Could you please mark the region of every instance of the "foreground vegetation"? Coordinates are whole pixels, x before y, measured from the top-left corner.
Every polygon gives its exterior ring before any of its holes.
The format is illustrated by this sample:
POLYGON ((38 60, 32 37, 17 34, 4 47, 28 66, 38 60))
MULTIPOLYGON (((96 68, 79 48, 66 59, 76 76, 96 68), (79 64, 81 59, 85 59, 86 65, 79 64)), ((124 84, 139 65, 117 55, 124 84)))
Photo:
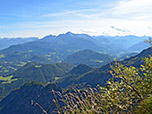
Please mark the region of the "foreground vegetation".
POLYGON ((152 56, 148 57, 144 59, 144 64, 139 67, 141 68, 136 68, 132 66, 128 67, 122 65, 117 62, 113 63, 113 65, 111 65, 111 69, 113 69, 109 72, 112 74, 113 78, 108 81, 107 80, 107 85, 104 87, 99 86, 99 84, 96 88, 92 88, 83 90, 72 89, 72 91, 67 93, 63 95, 61 95, 61 99, 59 100, 56 99, 55 101, 58 111, 58 113, 73 114, 81 114, 79 113, 86 114, 97 114, 101 113, 106 114, 108 113, 113 114, 125 114, 123 113, 132 114, 142 114, 146 113, 147 114, 151 114, 152 112, 152 60, 152 56), (59 104, 60 100, 64 102, 65 106, 61 108, 60 108, 59 104))

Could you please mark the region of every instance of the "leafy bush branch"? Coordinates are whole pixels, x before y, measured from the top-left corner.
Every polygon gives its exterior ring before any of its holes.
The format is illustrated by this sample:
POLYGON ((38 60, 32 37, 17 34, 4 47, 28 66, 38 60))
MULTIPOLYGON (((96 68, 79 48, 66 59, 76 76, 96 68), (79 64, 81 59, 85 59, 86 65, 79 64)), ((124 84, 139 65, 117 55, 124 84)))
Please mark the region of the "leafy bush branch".
MULTIPOLYGON (((65 103, 61 110, 59 110, 60 113, 69 114, 102 114, 100 113, 107 114, 131 114, 136 113, 143 108, 143 103, 145 107, 148 100, 149 101, 147 105, 148 106, 152 106, 150 103, 152 102, 151 100, 152 90, 152 56, 149 56, 149 58, 145 58, 144 61, 144 65, 141 65, 140 68, 136 68, 132 66, 128 67, 125 66, 117 62, 110 68, 113 69, 109 72, 112 74, 113 78, 108 81, 107 80, 107 84, 104 88, 98 85, 97 88, 93 88, 81 90, 73 89, 73 92, 69 92, 63 95, 61 95, 61 101, 65 103)), ((140 111, 140 113, 144 113, 148 114, 147 110, 143 111, 140 111)))

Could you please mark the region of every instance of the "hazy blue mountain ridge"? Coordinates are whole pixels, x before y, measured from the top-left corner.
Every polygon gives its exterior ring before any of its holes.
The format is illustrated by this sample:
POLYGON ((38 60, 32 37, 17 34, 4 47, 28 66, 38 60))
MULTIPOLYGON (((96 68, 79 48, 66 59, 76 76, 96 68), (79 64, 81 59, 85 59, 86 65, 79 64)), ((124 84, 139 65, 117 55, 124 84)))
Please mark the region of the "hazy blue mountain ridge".
MULTIPOLYGON (((88 49, 84 50, 82 50, 75 53, 67 56, 62 62, 64 62, 75 65, 84 64, 88 65, 92 67, 99 67, 108 63, 109 61, 110 63, 108 56, 108 55, 102 53, 98 53, 88 49)), ((109 57, 111 58, 110 55, 109 57)))
POLYGON ((28 37, 26 38, 0 38, 0 50, 5 49, 3 48, 8 48, 10 46, 19 44, 23 44, 24 43, 34 41, 39 39, 36 37, 28 37))
MULTIPOLYGON (((65 77, 63 77, 55 82, 60 86, 64 88, 71 87, 71 86, 84 87, 88 85, 91 85, 93 87, 97 86, 97 84, 104 86, 106 82, 110 77, 111 79, 111 76, 109 72, 110 69, 111 71, 110 65, 109 64, 105 65, 99 68, 94 69, 90 69, 89 71, 79 75, 73 75, 70 71, 70 73, 65 75, 65 77)), ((144 64, 142 58, 147 57, 150 55, 152 55, 152 48, 149 48, 142 51, 142 52, 137 55, 130 58, 126 59, 122 61, 119 62, 123 64, 127 66, 133 65, 132 66, 138 67, 142 64, 144 64)), ((81 71, 83 69, 78 67, 78 71, 77 72, 81 71)))
MULTIPOLYGON (((0 55, 2 56, 0 59, 1 60, 6 61, 11 60, 9 61, 13 61, 14 56, 18 56, 18 54, 20 54, 19 56, 25 56, 25 58, 27 58, 27 62, 28 60, 29 62, 33 55, 34 56, 45 56, 42 58, 46 58, 52 62, 58 62, 64 59, 66 56, 79 50, 86 49, 98 50, 103 50, 103 49, 96 45, 94 42, 87 38, 85 38, 79 37, 82 35, 79 35, 71 33, 67 33, 65 34, 61 34, 57 36, 56 37, 51 35, 46 37, 43 38, 45 39, 40 39, 35 41, 22 44, 10 46, 10 47, 0 51, 0 55), (10 57, 13 56, 12 58, 10 57)), ((22 57, 20 61, 24 61, 26 59, 23 58, 22 57)), ((18 60, 20 59, 15 59, 18 60)), ((84 36, 83 34, 82 36, 84 36)), ((35 62, 34 60, 33 62, 35 62)))
POLYGON ((130 53, 133 51, 129 51, 131 50, 125 48, 133 45, 147 38, 146 36, 141 37, 133 36, 126 36, 122 37, 118 36, 113 37, 107 36, 103 36, 93 37, 86 34, 75 34, 70 32, 66 32, 68 33, 58 35, 58 36, 49 35, 41 39, 39 39, 29 42, 27 42, 23 44, 14 45, 4 49, 0 51, 0 61, 4 61, 15 62, 13 61, 22 62, 26 62, 28 61, 46 63, 54 63, 63 61, 66 57, 66 56, 74 53, 81 50, 89 49, 98 52, 111 55, 112 56, 116 56, 114 57, 125 55, 126 53, 130 53))
POLYGON ((143 41, 149 38, 146 36, 139 36, 129 35, 127 36, 95 36, 94 38, 100 42, 101 44, 104 43, 108 43, 109 47, 111 43, 112 45, 110 46, 114 46, 114 47, 122 49, 120 48, 122 48, 126 49, 140 42, 145 42, 143 41))
POLYGON ((137 43, 128 48, 128 50, 136 52, 141 52, 143 49, 147 49, 149 46, 149 44, 142 41, 142 42, 137 43))

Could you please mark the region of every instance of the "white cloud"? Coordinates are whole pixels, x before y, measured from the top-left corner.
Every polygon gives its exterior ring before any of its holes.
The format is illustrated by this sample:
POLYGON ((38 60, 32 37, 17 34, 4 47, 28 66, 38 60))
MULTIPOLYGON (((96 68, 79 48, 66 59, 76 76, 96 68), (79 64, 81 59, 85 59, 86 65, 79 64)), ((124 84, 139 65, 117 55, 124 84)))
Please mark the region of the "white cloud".
POLYGON ((11 32, 9 36, 13 35, 16 36, 35 36, 42 37, 48 34, 52 33, 57 35, 58 34, 69 31, 79 33, 87 33, 91 35, 102 35, 100 34, 109 35, 131 35, 129 34, 142 36, 143 35, 151 35, 152 37, 152 20, 151 22, 152 14, 152 0, 120 0, 114 4, 115 6, 105 10, 99 9, 101 8, 95 9, 88 9, 69 11, 65 11, 57 13, 49 14, 42 15, 41 18, 51 18, 50 22, 49 20, 42 22, 35 22, 21 23, 12 25, 12 30, 14 26, 19 28, 16 28, 18 29, 11 32), (113 26, 118 29, 115 29, 111 28, 111 26, 113 26), (24 30, 21 31, 22 27, 24 30), (56 18, 53 20, 51 19, 56 18), (55 19, 58 18, 57 20, 55 19))
POLYGON ((81 10, 77 10, 65 11, 57 13, 50 13, 42 15, 41 17, 54 17, 61 16, 74 15, 84 14, 84 15, 89 12, 89 13, 93 13, 97 11, 97 9, 83 9, 81 10))
POLYGON ((116 5, 113 9, 112 7, 112 14, 119 17, 134 19, 150 19, 152 16, 152 0, 120 0, 122 1, 118 2, 117 7, 116 5))

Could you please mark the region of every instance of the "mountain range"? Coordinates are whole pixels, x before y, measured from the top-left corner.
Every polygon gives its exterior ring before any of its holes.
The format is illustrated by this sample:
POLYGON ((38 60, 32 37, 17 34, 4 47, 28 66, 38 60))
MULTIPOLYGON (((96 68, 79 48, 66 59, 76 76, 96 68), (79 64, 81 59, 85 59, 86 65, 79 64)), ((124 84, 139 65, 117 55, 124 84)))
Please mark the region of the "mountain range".
POLYGON ((23 42, 19 42, 15 46, 13 43, 8 46, 4 49, 0 50, 0 114, 20 114, 20 113, 24 114, 31 113, 35 114, 41 112, 39 113, 44 113, 40 106, 42 106, 49 114, 55 109, 55 105, 52 100, 54 99, 53 94, 49 92, 53 89, 62 93, 62 87, 64 91, 72 87, 82 88, 89 87, 96 87, 98 84, 105 87, 107 80, 112 77, 109 71, 111 70, 110 65, 114 58, 118 58, 118 62, 128 66, 132 65, 133 66, 138 67, 142 64, 144 64, 142 58, 147 57, 152 54, 152 48, 145 48, 149 46, 142 42, 148 37, 144 36, 143 37, 131 36, 117 36, 113 37, 107 36, 90 36, 86 34, 76 34, 68 32, 57 36, 52 35, 48 35, 41 39, 33 38, 31 40, 23 42))
MULTIPOLYGON (((110 64, 109 64, 102 66, 98 68, 94 68, 86 67, 86 65, 82 65, 80 66, 82 67, 78 66, 74 68, 74 71, 78 71, 76 73, 70 72, 66 74, 66 75, 59 79, 60 80, 55 81, 56 84, 64 88, 75 86, 80 87, 80 88, 84 87, 88 85, 92 87, 94 87, 98 85, 98 84, 104 86, 106 82, 110 77, 111 79, 111 74, 109 73, 110 69, 111 71, 110 64), (86 69, 84 73, 78 73, 84 70, 85 69, 86 69)), ((126 59, 122 61, 119 62, 123 64, 127 66, 133 65, 132 66, 138 67, 142 64, 144 64, 142 58, 147 57, 150 55, 152 55, 152 48, 149 48, 142 51, 142 52, 137 55, 130 58, 126 59)))
MULTIPOLYGON (((139 42, 143 41, 148 37, 144 36, 143 37, 131 36, 117 37, 103 36, 93 37, 86 34, 76 34, 69 32, 65 33, 67 34, 61 34, 57 36, 49 35, 41 39, 37 39, 23 44, 13 45, 0 51, 0 61, 15 62, 25 62, 29 61, 33 62, 50 63, 55 63, 63 61, 66 57, 66 56, 74 53, 81 50, 89 49, 100 53, 107 54, 114 57, 121 56, 123 56, 128 53, 132 53, 134 51, 140 51, 136 49, 132 51, 128 48, 136 44, 138 45, 139 42)), ((142 46, 146 48, 147 46, 145 47, 143 43, 142 46)))
POLYGON ((25 44, 23 43, 34 41, 39 39, 36 37, 31 37, 23 38, 19 37, 21 38, 17 37, 19 38, 0 38, 0 50, 7 48, 10 46, 20 44, 25 44))
POLYGON ((148 37, 146 36, 140 36, 129 35, 125 36, 94 36, 94 37, 99 43, 104 44, 111 46, 115 48, 120 48, 121 46, 121 49, 126 49, 134 45, 139 43, 140 42, 145 42, 143 41, 148 39, 148 37))
MULTIPOLYGON (((43 113, 43 111, 40 107, 40 106, 44 108, 43 109, 49 113, 53 113, 55 106, 54 101, 53 103, 54 96, 51 92, 52 88, 56 91, 60 91, 60 93, 62 93, 62 89, 58 86, 60 86, 63 88, 75 87, 82 88, 88 86, 94 87, 98 85, 105 86, 106 82, 111 76, 109 72, 110 68, 109 64, 106 65, 98 68, 93 68, 83 64, 81 64, 71 69, 68 73, 64 74, 65 72, 63 73, 62 77, 57 79, 51 84, 44 83, 40 82, 29 82, 20 87, 20 89, 17 89, 13 91, 6 97, 0 102, 0 113, 3 114, 18 114, 23 113, 21 114, 31 113, 35 114, 41 112, 43 113), (33 105, 36 103, 38 105, 33 105)), ((136 67, 140 67, 138 66, 144 63, 143 62, 141 58, 146 57, 147 57, 152 54, 152 48, 149 48, 144 50, 139 54, 135 56, 120 62, 127 66, 131 65, 136 67)), ((33 62, 31 65, 27 65, 23 66, 24 67, 19 70, 25 69, 25 72, 28 67, 33 67, 33 63, 35 65, 33 62)), ((36 68, 40 68, 39 64, 37 67, 35 66, 36 68)), ((32 72, 32 68, 30 68, 31 70, 32 72)), ((52 70, 55 71, 55 70, 56 69, 52 70)), ((16 73, 19 74, 21 73, 16 73)), ((41 77, 36 77, 39 78, 41 77)))

